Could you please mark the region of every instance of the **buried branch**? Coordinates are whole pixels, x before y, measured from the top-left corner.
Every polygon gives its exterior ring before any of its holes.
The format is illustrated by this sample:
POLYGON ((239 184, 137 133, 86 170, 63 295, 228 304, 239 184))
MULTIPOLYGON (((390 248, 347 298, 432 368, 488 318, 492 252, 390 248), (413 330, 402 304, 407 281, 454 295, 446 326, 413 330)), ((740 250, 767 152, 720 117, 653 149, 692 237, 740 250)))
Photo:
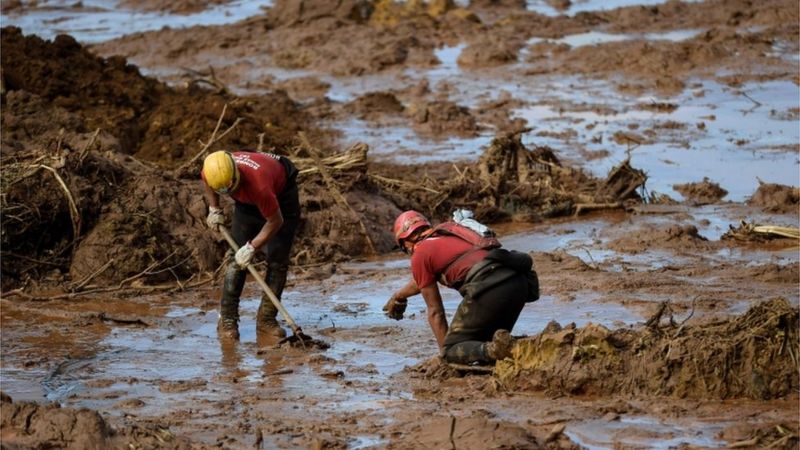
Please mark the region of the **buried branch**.
POLYGON ((132 287, 126 288, 117 286, 113 287, 95 287, 80 291, 51 295, 34 295, 28 294, 19 289, 8 292, 4 294, 4 298, 16 296, 23 298, 30 301, 47 301, 71 299, 94 294, 107 293, 115 293, 122 297, 126 297, 159 292, 180 292, 199 287, 214 281, 214 276, 212 275, 204 279, 191 283, 181 285, 177 283, 171 284, 132 287))

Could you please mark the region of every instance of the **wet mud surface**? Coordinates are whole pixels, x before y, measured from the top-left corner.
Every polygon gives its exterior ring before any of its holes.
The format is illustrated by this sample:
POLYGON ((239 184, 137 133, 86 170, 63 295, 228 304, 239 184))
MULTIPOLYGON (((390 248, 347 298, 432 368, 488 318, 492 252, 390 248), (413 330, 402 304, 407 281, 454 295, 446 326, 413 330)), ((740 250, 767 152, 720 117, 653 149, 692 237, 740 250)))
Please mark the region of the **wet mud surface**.
MULTIPOLYGON (((800 210, 797 4, 788 1, 620 2, 336 2, 291 0, 260 6, 233 1, 123 2, 113 9, 103 2, 2 2, 2 29, 2 298, 0 302, 2 392, 0 438, 7 448, 719 448, 796 448, 798 441, 800 258, 797 234, 800 210), (391 223, 400 211, 414 207, 440 222, 456 207, 468 207, 497 230, 504 245, 533 255, 543 298, 526 306, 512 334, 519 337, 513 356, 490 371, 456 369, 440 363, 421 297, 411 299, 403 321, 386 319, 380 307, 409 277, 408 261, 392 248, 391 223), (224 246, 207 232, 195 156, 208 145, 212 149, 247 147, 289 155, 298 163, 304 215, 284 303, 303 331, 331 347, 302 349, 256 335, 254 321, 260 295, 256 283, 247 283, 241 306, 240 343, 220 341, 215 330, 224 246)), ((451 315, 459 302, 458 293, 444 292, 445 310, 451 315)))

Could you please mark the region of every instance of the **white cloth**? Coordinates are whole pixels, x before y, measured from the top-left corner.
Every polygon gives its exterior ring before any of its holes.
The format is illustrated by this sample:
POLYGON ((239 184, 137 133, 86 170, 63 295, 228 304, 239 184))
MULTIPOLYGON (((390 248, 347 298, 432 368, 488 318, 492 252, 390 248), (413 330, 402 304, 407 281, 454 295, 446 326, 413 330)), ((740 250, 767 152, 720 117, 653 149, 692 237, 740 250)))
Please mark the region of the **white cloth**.
POLYGON ((485 237, 495 236, 495 234, 492 230, 474 219, 474 215, 472 211, 467 209, 458 209, 453 212, 453 220, 457 223, 472 230, 485 237))

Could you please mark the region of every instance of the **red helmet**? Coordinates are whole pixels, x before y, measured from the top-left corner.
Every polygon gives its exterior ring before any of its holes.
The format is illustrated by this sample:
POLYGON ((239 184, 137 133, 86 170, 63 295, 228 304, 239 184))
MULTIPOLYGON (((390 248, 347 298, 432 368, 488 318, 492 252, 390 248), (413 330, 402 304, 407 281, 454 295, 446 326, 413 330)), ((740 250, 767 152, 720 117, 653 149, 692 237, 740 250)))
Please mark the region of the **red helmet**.
POLYGON ((400 214, 395 221, 393 231, 397 242, 402 248, 402 241, 407 238, 422 227, 430 228, 431 225, 427 218, 420 213, 412 210, 408 210, 400 214))

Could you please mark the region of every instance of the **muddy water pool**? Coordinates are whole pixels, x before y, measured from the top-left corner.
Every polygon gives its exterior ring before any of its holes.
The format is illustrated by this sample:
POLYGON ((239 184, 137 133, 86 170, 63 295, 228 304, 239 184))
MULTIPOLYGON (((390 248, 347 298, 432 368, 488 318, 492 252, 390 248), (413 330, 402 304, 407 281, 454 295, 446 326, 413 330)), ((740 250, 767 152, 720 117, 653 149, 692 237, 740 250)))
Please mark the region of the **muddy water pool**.
MULTIPOLYGON (((250 285, 241 303, 241 342, 231 346, 216 339, 217 310, 215 294, 176 302, 161 316, 146 319, 150 327, 115 326, 104 332, 85 331, 97 338, 96 353, 66 359, 51 370, 27 370, 24 366, 30 352, 18 343, 18 351, 4 355, 2 373, 4 390, 19 399, 45 400, 96 409, 112 416, 165 417, 176 414, 193 416, 191 428, 231 413, 227 405, 245 403, 252 417, 278 415, 301 418, 312 407, 314 418, 361 412, 389 421, 393 411, 407 409, 409 404, 427 404, 411 391, 390 381, 407 367, 429 359, 435 352, 435 343, 427 325, 423 300, 412 297, 405 320, 397 322, 387 319, 380 310, 387 298, 408 280, 408 259, 394 256, 341 265, 335 276, 318 283, 297 282, 285 293, 285 306, 306 332, 332 344, 325 352, 275 351, 259 342, 254 330, 254 318, 260 297, 250 285)), ((668 447, 683 443, 714 448, 724 444, 714 437, 728 424, 725 420, 706 422, 629 413, 614 420, 575 418, 569 421, 568 436, 588 448, 611 448, 623 444, 668 447)), ((539 333, 551 319, 583 326, 590 322, 616 328, 644 322, 641 310, 601 299, 601 295, 591 291, 574 291, 568 303, 550 294, 526 306, 513 333, 521 336, 539 333)), ((524 229, 514 223, 500 230, 508 247, 541 252, 567 251, 589 263, 608 264, 586 256, 585 249, 595 255, 606 238, 597 239, 597 230, 613 229, 624 217, 609 215, 524 229)), ((499 417, 518 417, 524 403, 491 401, 485 405, 499 417)), ((351 448, 368 448, 386 443, 375 434, 354 435, 351 448)), ((608 259, 627 259, 628 264, 646 269, 654 264, 647 256, 633 257, 608 251, 608 259)), ((460 300, 455 292, 443 291, 446 311, 452 313, 460 300)), ((641 216, 642 221, 666 221, 663 216, 641 216)), ((665 299, 642 294, 639 300, 657 302, 665 299)), ((531 420, 545 420, 532 411, 525 410, 531 420)), ((39 341, 36 352, 47 352, 39 341)))
POLYGON ((222 5, 213 6, 203 11, 189 14, 172 14, 168 13, 139 11, 120 6, 118 1, 110 0, 90 0, 78 2, 59 0, 47 0, 34 2, 22 1, 26 7, 19 11, 15 10, 1 15, 3 26, 13 25, 19 27, 26 33, 34 33, 45 39, 52 39, 59 34, 69 34, 82 43, 96 43, 116 38, 126 34, 157 30, 164 27, 179 28, 201 25, 221 25, 233 23, 264 12, 263 7, 272 5, 270 1, 259 1, 235 0, 222 5), (35 4, 34 9, 28 9, 31 3, 35 4))
POLYGON ((605 449, 615 445, 622 436, 626 444, 634 448, 646 448, 664 450, 675 448, 681 445, 687 445, 710 448, 725 446, 725 442, 715 438, 724 428, 723 424, 700 424, 677 420, 661 420, 646 416, 629 415, 612 421, 602 419, 585 421, 571 428, 567 433, 574 442, 590 450, 605 449))
MULTIPOLYGON (((681 195, 672 189, 672 185, 700 181, 707 177, 729 191, 726 201, 743 201, 757 189, 759 181, 790 185, 800 185, 800 165, 796 145, 800 140, 800 127, 796 126, 799 91, 797 84, 780 81, 744 84, 734 89, 710 80, 693 80, 690 88, 677 96, 627 95, 615 90, 613 81, 569 76, 520 77, 515 71, 461 71, 455 62, 463 44, 441 50, 438 54, 443 65, 435 69, 407 71, 400 86, 413 86, 424 78, 433 86, 446 79, 450 83, 449 97, 459 104, 475 108, 483 102, 496 101, 505 96, 528 104, 513 111, 514 116, 526 120, 532 131, 523 134, 523 142, 528 146, 547 145, 554 149, 559 157, 598 176, 604 176, 630 154, 632 164, 648 173, 648 190, 681 199, 681 195), (615 142, 616 133, 626 133, 636 141, 615 142), (666 111, 657 109, 658 104, 671 105, 666 111)), ((409 126, 390 122, 373 125, 357 118, 329 125, 344 130, 344 142, 364 141, 371 145, 371 158, 402 163, 409 162, 475 160, 494 136, 490 126, 473 138, 451 138, 432 139, 419 136, 409 126)), ((374 80, 362 86, 329 80, 344 101, 359 95, 380 83, 374 80)))

